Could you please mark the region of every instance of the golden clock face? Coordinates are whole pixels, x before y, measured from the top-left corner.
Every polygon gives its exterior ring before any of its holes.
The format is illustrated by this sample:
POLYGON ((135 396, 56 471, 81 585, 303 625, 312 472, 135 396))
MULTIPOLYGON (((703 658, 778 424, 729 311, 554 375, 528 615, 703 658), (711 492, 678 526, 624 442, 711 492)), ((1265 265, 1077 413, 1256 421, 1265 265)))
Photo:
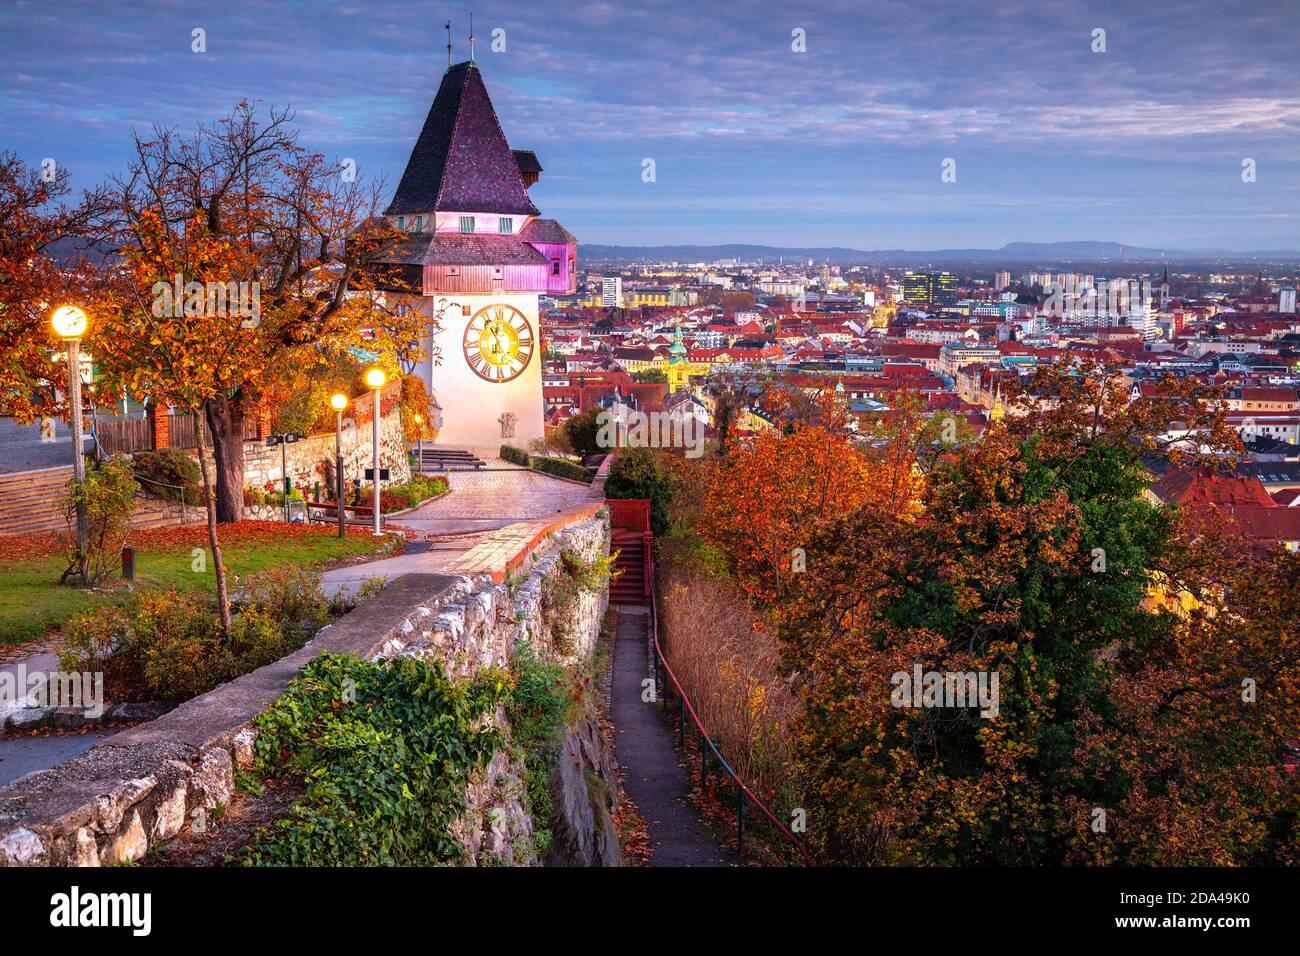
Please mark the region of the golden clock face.
POLYGON ((484 307, 474 314, 464 333, 463 349, 466 360, 476 375, 489 382, 507 382, 521 374, 530 362, 535 345, 532 329, 524 315, 509 305, 495 304, 484 307))

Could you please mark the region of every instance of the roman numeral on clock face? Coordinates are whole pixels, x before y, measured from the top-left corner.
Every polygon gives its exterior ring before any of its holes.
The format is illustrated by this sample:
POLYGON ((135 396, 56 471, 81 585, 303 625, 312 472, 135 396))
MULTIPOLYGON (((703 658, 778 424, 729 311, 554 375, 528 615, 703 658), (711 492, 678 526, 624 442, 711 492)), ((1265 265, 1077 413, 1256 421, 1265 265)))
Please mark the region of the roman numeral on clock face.
POLYGON ((514 379, 527 368, 536 344, 529 321, 520 311, 509 305, 495 304, 480 309, 466 326, 463 343, 464 358, 477 376, 489 382, 503 383, 514 379))

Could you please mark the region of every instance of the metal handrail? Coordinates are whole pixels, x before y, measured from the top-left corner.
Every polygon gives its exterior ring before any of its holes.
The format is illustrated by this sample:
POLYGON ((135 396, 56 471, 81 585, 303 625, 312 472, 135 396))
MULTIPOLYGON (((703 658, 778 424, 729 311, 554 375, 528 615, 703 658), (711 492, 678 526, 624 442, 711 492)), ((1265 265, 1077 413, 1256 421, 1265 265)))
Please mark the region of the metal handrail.
MULTIPOLYGON (((132 476, 137 482, 141 481, 161 487, 181 491, 181 497, 175 502, 180 504, 180 517, 183 525, 188 517, 186 495, 189 489, 185 486, 179 486, 158 481, 138 474, 133 471, 132 476)), ((93 418, 91 434, 96 450, 98 460, 103 461, 114 456, 107 453, 99 439, 93 418)), ((162 499, 169 502, 173 499, 162 499)))
MULTIPOLYGON (((685 723, 684 717, 688 712, 700 735, 702 745, 707 744, 723 769, 736 785, 738 791, 737 814, 737 849, 743 855, 744 817, 744 800, 738 799, 742 795, 754 804, 795 848, 807 866, 816 866, 814 858, 803 844, 771 811, 764 803, 745 783, 729 764, 705 729, 681 683, 669 665, 659 640, 657 600, 652 586, 650 590, 650 603, 652 635, 654 645, 656 672, 661 664, 676 690, 680 700, 679 725, 679 735, 685 723)), ((706 754, 701 750, 701 790, 707 770, 705 763, 706 754)), ((653 555, 647 551, 645 560, 652 580, 653 555)), ((667 694, 661 698, 667 706, 667 694)), ((655 678, 658 686, 659 676, 657 672, 655 678)))

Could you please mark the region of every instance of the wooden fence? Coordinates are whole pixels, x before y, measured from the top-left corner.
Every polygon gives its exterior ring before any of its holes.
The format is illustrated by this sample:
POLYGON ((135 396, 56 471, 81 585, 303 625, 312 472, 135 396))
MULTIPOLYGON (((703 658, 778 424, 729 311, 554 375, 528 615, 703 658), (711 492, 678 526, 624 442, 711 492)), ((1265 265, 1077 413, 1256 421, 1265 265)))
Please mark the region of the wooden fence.
MULTIPOLYGON (((171 415, 169 424, 170 444, 174 447, 190 449, 197 447, 194 424, 195 416, 191 413, 171 415)), ((204 431, 205 446, 211 450, 213 443, 210 429, 205 421, 203 425, 204 431)))
MULTIPOLYGON (((99 443, 107 455, 114 456, 152 449, 152 435, 149 420, 142 418, 130 419, 112 418, 95 421, 95 429, 99 443)), ((194 430, 194 416, 189 412, 169 415, 170 446, 188 449, 197 448, 194 430)), ((255 440, 257 436, 257 418, 250 418, 245 425, 244 440, 255 440)), ((212 448, 211 430, 204 422, 204 436, 208 449, 212 448)))
POLYGON ((99 443, 108 455, 127 454, 151 448, 152 440, 149 422, 145 419, 112 419, 95 422, 95 430, 99 443))

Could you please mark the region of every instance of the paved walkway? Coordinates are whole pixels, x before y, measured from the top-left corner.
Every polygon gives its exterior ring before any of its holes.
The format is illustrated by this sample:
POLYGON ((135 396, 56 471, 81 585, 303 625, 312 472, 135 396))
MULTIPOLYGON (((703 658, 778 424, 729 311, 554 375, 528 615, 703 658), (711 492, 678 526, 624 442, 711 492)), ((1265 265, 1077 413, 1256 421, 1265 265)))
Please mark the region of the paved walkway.
POLYGON ((615 731, 615 755, 624 775, 624 788, 646 821, 653 850, 650 865, 717 867, 735 863, 734 853, 719 846, 699 818, 689 799, 690 787, 686 772, 679 764, 670 735, 661 718, 658 705, 642 702, 643 680, 653 675, 648 638, 648 608, 620 606, 612 666, 611 712, 615 731))
POLYGON ((442 534, 493 530, 516 522, 540 518, 587 502, 588 486, 520 468, 514 468, 498 458, 487 463, 492 470, 448 472, 450 492, 414 512, 392 520, 391 525, 429 534, 442 534))
MULTIPOLYGON (((498 458, 489 464, 502 470, 454 471, 448 474, 450 492, 410 513, 387 522, 387 527, 405 530, 409 540, 430 542, 428 550, 335 569, 322 575, 322 588, 331 595, 341 590, 349 597, 370 577, 393 578, 406 573, 439 573, 482 540, 486 533, 518 522, 534 520, 589 503, 588 487, 524 469, 510 468, 498 458)), ((368 533, 364 528, 349 533, 368 533)))

